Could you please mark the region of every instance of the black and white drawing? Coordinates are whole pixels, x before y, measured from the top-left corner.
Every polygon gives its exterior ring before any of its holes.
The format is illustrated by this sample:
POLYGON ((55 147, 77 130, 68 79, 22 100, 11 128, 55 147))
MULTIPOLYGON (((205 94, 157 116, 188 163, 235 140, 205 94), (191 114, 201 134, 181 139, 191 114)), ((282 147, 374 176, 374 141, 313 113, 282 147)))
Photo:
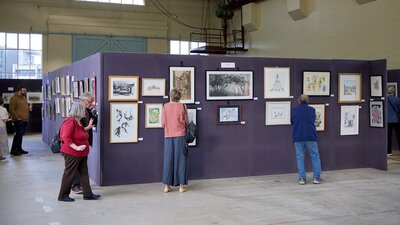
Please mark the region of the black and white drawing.
POLYGON ((340 135, 358 135, 359 133, 359 106, 357 105, 352 105, 348 106, 341 106, 341 126, 340 135))
POLYGON ((291 106, 290 101, 284 101, 282 102, 266 102, 266 109, 265 120, 266 118, 265 124, 268 125, 290 125, 291 110, 291 106))
MULTIPOLYGON (((197 125, 197 110, 195 109, 187 109, 188 117, 188 121, 189 123, 193 121, 193 123, 197 125)), ((193 147, 193 146, 197 146, 197 136, 193 142, 188 144, 188 146, 193 147)))
POLYGON ((206 71, 206 100, 244 100, 253 98, 253 71, 206 71))
POLYGON ((166 79, 162 78, 142 78, 142 96, 164 96, 165 94, 166 79))
POLYGON ((290 68, 282 67, 283 68, 275 67, 265 67, 264 70, 264 98, 289 98, 290 96, 290 68))
POLYGON ((138 142, 138 103, 110 103, 110 123, 111 121, 110 128, 110 143, 133 143, 138 142))
POLYGON ((109 76, 109 101, 116 101, 120 100, 131 101, 136 101, 138 100, 139 82, 138 84, 139 77, 137 76, 109 76))
POLYGON ((370 77, 370 81, 371 97, 382 97, 383 95, 382 80, 382 76, 379 75, 375 75, 370 77))

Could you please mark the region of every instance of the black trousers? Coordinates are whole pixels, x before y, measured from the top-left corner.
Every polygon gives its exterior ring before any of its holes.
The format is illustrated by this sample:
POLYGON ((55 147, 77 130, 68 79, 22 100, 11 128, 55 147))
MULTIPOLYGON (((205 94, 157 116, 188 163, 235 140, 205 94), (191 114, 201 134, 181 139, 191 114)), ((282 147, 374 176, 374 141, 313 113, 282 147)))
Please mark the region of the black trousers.
POLYGON ((22 146, 23 136, 25 133, 26 127, 28 122, 20 120, 14 122, 13 123, 15 127, 15 134, 13 140, 11 149, 11 153, 16 153, 22 150, 22 146))
POLYGON ((65 154, 64 153, 65 166, 64 173, 62 178, 60 191, 58 197, 61 198, 69 195, 71 191, 71 187, 75 173, 78 172, 80 176, 80 180, 81 186, 83 190, 83 196, 85 197, 89 197, 93 195, 90 185, 87 162, 87 157, 76 157, 71 155, 65 154))
POLYGON ((393 129, 395 132, 396 136, 399 146, 400 144, 400 123, 388 123, 388 142, 387 153, 390 154, 392 153, 392 141, 393 129))

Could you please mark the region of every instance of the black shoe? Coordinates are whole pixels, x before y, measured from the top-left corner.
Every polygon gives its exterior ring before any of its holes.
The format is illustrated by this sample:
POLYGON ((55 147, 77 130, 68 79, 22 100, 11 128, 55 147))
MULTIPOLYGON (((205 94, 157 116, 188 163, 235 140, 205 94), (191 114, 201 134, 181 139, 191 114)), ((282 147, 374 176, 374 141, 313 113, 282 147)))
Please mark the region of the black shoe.
POLYGON ((20 154, 28 154, 28 152, 22 149, 18 152, 20 152, 20 154))
POLYGON ((100 195, 92 194, 92 195, 88 197, 85 197, 82 199, 87 200, 96 200, 100 198, 102 196, 100 195))
POLYGON ((10 152, 11 155, 15 156, 19 156, 22 154, 19 152, 10 152))
POLYGON ((57 201, 71 202, 76 201, 74 199, 69 197, 70 196, 65 196, 57 199, 59 200, 57 201))

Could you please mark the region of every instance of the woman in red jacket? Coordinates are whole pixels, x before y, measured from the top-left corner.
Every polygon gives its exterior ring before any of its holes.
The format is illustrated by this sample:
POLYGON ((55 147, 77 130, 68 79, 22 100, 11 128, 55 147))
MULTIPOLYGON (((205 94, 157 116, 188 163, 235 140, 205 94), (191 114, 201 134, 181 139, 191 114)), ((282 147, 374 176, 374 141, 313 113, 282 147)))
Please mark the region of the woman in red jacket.
POLYGON ((87 159, 89 152, 89 147, 88 134, 85 130, 80 121, 85 115, 85 109, 84 105, 75 102, 72 106, 67 118, 64 121, 60 129, 60 138, 62 142, 61 151, 63 154, 65 162, 65 167, 58 199, 60 201, 71 202, 75 200, 69 196, 74 175, 78 171, 80 175, 80 181, 83 191, 83 200, 97 200, 101 196, 93 194, 90 185, 88 172, 87 159))

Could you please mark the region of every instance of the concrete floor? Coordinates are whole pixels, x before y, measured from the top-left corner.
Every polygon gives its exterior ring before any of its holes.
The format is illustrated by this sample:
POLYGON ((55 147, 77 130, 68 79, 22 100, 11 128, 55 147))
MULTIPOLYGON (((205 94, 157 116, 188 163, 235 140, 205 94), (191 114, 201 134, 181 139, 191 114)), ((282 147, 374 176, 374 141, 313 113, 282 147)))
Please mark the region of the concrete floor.
MULTIPOLYGON (((83 201, 81 195, 70 194, 77 201, 70 203, 56 201, 63 169, 63 158, 58 154, 52 154, 48 147, 41 142, 40 135, 27 135, 24 140, 24 149, 30 151, 28 155, 16 157, 7 156, 7 160, 0 162, 0 225, 139 225, 143 224, 154 225, 178 224, 189 225, 201 224, 242 225, 263 225, 280 224, 303 225, 319 225, 330 224, 379 225, 400 224, 400 163, 395 156, 389 158, 389 171, 384 171, 367 168, 323 172, 326 183, 319 185, 308 184, 304 186, 297 185, 297 175, 293 174, 190 181, 187 193, 180 193, 176 190, 166 194, 162 192, 163 185, 158 183, 104 187, 93 185, 94 193, 103 195, 100 201, 83 201)), ((394 155, 400 155, 397 150, 394 155)))

